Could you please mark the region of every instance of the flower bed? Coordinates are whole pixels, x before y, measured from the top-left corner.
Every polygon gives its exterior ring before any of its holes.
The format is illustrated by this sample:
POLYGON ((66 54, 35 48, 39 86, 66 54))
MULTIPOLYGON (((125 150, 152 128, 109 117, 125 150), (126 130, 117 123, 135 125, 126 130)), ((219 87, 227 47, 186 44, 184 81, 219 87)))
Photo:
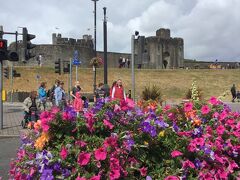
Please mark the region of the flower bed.
POLYGON ((211 98, 208 102, 202 103, 198 101, 188 102, 173 107, 167 106, 163 108, 154 104, 143 108, 124 102, 112 101, 109 99, 99 99, 96 104, 85 111, 84 114, 77 118, 75 113, 72 108, 67 108, 64 112, 60 112, 56 108, 49 112, 42 112, 39 122, 29 126, 34 128, 21 135, 22 145, 19 149, 15 160, 11 162, 10 176, 14 179, 74 179, 78 180, 123 179, 172 179, 236 179, 240 177, 240 171, 239 166, 240 158, 240 113, 232 112, 229 108, 215 98, 211 98))

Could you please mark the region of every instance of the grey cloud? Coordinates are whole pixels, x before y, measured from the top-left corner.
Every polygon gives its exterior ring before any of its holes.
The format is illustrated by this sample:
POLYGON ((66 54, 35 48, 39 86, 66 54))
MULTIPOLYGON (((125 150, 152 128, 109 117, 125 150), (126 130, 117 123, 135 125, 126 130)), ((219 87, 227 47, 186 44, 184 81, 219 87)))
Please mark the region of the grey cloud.
MULTIPOLYGON (((101 0, 97 2, 97 39, 97 49, 102 51, 103 35, 102 26, 103 20, 103 7, 107 6, 108 26, 108 46, 109 51, 130 52, 130 38, 132 33, 136 30, 140 31, 141 35, 151 36, 154 35, 156 30, 161 27, 170 28, 173 36, 185 38, 185 58, 209 60, 217 59, 222 60, 238 60, 240 55, 239 47, 240 43, 237 38, 240 27, 240 11, 240 0, 127 0, 101 0)), ((0 21, 6 31, 16 31, 18 26, 27 26, 30 32, 37 35, 37 37, 34 42, 39 43, 51 43, 51 33, 56 32, 60 32, 66 37, 81 38, 82 35, 88 33, 93 34, 93 2, 90 0, 40 0, 36 1, 28 0, 10 0, 1 2, 0 21), (59 26, 59 31, 54 28, 59 26), (92 30, 88 31, 89 27, 92 30)), ((9 41, 13 41, 14 37, 6 36, 9 41)))

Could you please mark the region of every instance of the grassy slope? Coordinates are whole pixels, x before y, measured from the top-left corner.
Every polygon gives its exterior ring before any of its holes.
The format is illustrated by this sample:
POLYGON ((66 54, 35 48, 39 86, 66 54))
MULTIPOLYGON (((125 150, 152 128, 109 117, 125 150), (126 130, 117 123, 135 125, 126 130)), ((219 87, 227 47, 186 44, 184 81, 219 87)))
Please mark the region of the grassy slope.
MULTIPOLYGON (((204 92, 204 97, 209 97, 212 95, 218 96, 227 90, 229 90, 232 84, 235 83, 240 90, 240 70, 177 70, 136 70, 136 89, 138 97, 145 86, 157 84, 161 89, 166 99, 174 101, 175 99, 179 99, 183 98, 188 88, 190 87, 193 80, 196 80, 198 85, 204 92)), ((38 82, 44 81, 48 81, 48 88, 50 88, 54 82, 55 79, 57 78, 65 82, 65 87, 67 87, 67 79, 68 75, 64 75, 60 76, 54 73, 54 68, 23 68, 17 67, 16 70, 21 73, 21 78, 14 78, 14 84, 13 89, 20 91, 30 91, 38 88, 36 77, 37 74, 40 74, 41 78, 38 82)), ((126 89, 131 89, 131 69, 109 69, 108 80, 111 83, 119 78, 123 80, 124 85, 126 89)), ((79 69, 79 79, 82 86, 85 92, 91 92, 93 85, 93 74, 92 69, 79 69)), ((103 69, 97 69, 97 83, 103 82, 103 69)), ((8 92, 10 89, 10 80, 4 79, 4 87, 8 92)), ((75 72, 73 72, 73 82, 75 78, 75 72)), ((230 100, 230 96, 228 96, 227 100, 230 100)))

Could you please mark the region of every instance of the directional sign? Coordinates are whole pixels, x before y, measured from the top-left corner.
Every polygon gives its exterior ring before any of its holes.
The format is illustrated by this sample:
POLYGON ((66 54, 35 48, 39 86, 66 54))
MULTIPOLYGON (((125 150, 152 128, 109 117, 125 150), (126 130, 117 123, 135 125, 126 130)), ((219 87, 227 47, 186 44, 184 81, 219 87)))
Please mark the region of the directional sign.
POLYGON ((81 62, 78 57, 78 51, 76 50, 75 49, 74 54, 72 64, 76 66, 80 66, 81 64, 81 62))

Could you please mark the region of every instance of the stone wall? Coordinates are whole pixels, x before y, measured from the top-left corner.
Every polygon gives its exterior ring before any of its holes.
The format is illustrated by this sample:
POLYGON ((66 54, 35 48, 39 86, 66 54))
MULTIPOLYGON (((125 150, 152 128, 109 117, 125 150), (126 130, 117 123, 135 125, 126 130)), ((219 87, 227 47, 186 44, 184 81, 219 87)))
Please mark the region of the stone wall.
POLYGON ((161 28, 161 29, 157 30, 156 32, 156 36, 152 36, 148 37, 143 36, 137 37, 139 38, 135 40, 135 53, 137 57, 136 58, 136 64, 140 64, 145 68, 167 69, 172 68, 178 68, 183 67, 184 53, 184 42, 182 38, 172 38, 170 35, 170 30, 161 28))

